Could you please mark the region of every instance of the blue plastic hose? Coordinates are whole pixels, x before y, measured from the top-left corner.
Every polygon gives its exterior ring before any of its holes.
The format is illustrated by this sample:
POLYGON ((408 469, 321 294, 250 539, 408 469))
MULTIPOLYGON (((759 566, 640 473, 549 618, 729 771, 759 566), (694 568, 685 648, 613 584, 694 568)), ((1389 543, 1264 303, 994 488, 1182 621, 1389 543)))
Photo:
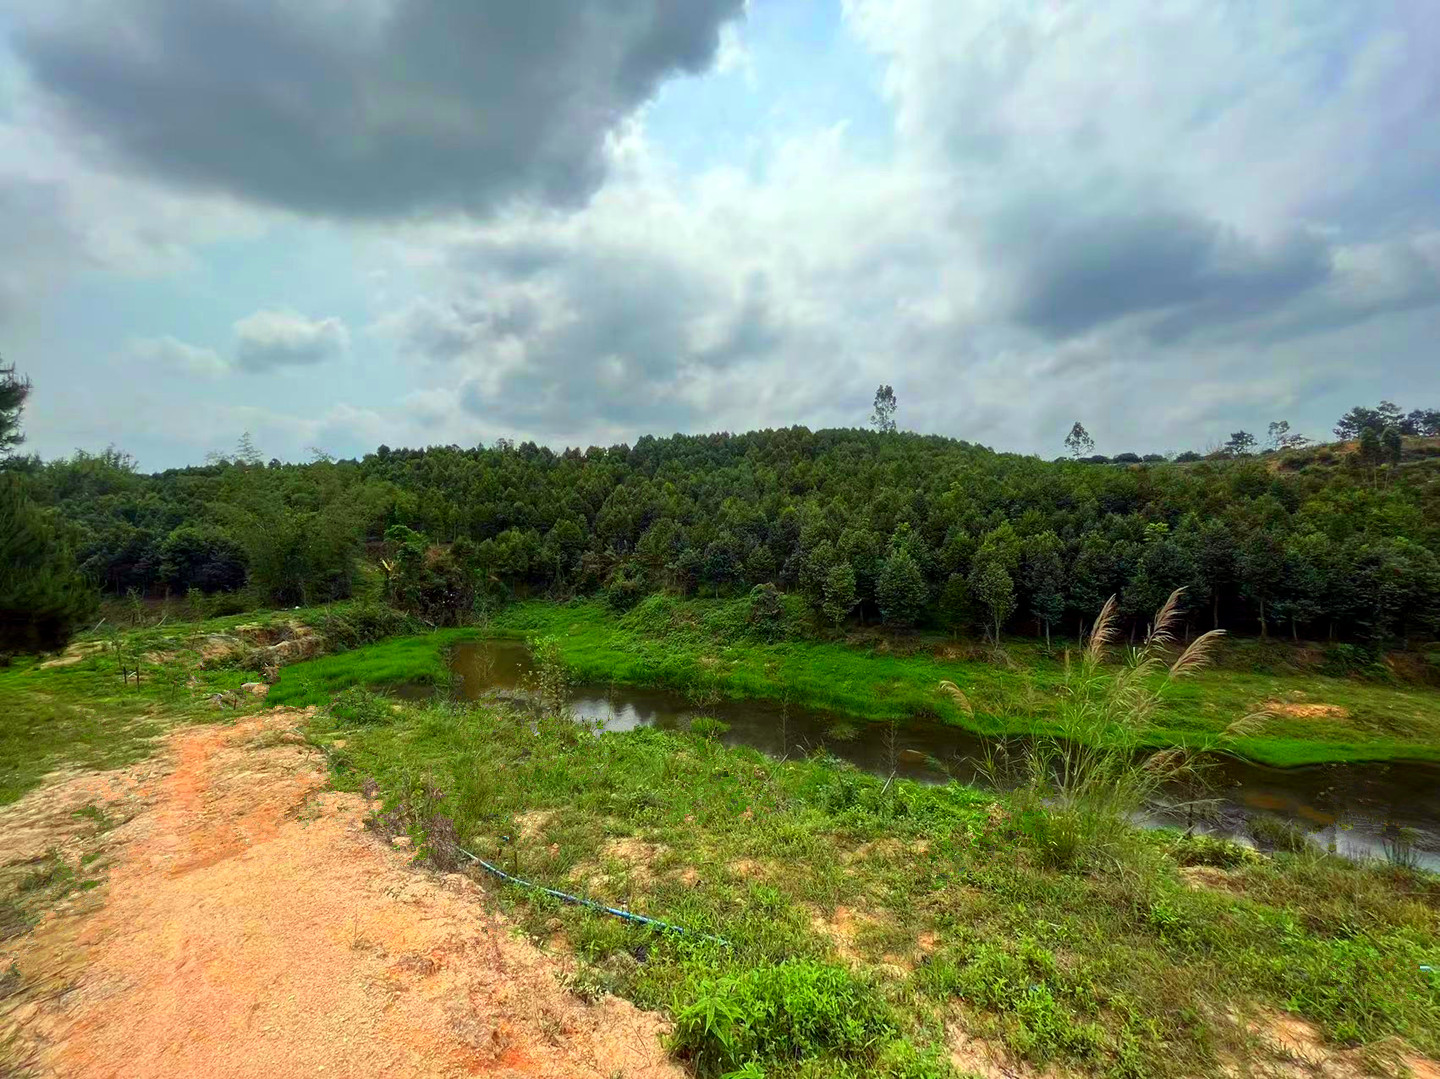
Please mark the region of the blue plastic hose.
POLYGON ((703 934, 657 919, 602 904, 596 901, 576 896, 530 882, 509 874, 481 858, 461 848, 457 849, 493 875, 506 881, 533 890, 537 890, 569 904, 581 906, 629 921, 701 940, 709 941, 728 947, 732 946, 728 940, 707 934, 703 934))

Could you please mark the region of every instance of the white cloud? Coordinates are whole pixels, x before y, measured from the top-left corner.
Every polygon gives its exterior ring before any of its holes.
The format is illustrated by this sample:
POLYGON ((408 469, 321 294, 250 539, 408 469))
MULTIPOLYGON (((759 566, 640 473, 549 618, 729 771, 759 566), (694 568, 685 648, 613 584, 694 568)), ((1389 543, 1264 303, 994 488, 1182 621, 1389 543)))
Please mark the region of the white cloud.
MULTIPOLYGON (((351 353, 345 322, 270 308, 237 322, 230 365, 266 378, 284 367, 395 355, 377 376, 389 403, 333 413, 327 400, 302 400, 279 441, 345 431, 397 445, 509 435, 554 443, 629 441, 645 432, 863 423, 877 382, 896 385, 902 425, 1051 454, 1077 414, 1110 451, 1188 448, 1282 415, 1312 434, 1327 428, 1337 404, 1433 388, 1433 340, 1440 331, 1440 136, 1428 109, 1440 93, 1440 42, 1420 5, 1324 0, 1255 7, 1199 3, 849 0, 846 27, 884 61, 883 102, 894 111, 893 154, 877 155, 875 137, 843 124, 779 138, 760 120, 742 161, 689 172, 646 134, 646 114, 614 115, 541 161, 521 132, 511 179, 463 170, 407 175, 433 159, 393 156, 367 177, 336 176, 336 155, 376 117, 352 117, 285 166, 316 165, 302 178, 247 159, 201 185, 326 216, 335 234, 369 243, 351 287, 369 301, 367 334, 351 353), (353 223, 434 205, 469 207, 478 217, 413 218, 381 227, 353 223)), ((204 239, 275 220, 96 171, 67 143, 11 189, 8 218, 34 231, 34 280, 55 280, 78 265, 182 265, 204 239), (201 232, 208 204, 225 224, 201 232)), ((291 57, 322 57, 290 98, 323 122, 356 86, 344 43, 300 38, 291 57)), ((687 56, 777 86, 760 44, 743 42, 717 2, 687 56)), ((165 157, 145 170, 180 186, 228 161, 210 138, 189 147, 186 125, 164 113, 165 157)), ((246 115, 269 119, 250 135, 280 147, 309 123, 287 127, 257 104, 254 80, 242 83, 246 115)), ((250 14, 270 28, 323 26, 335 8, 281 12, 267 1, 250 14)), ((430 71, 398 116, 439 100, 442 120, 473 86, 440 92, 430 71)), ((215 353, 168 340, 156 360, 205 369, 215 353)), ((479 128, 523 121, 499 99, 468 115, 479 128)), ((179 0, 148 0, 139 40, 179 10, 179 0)), ((178 61, 156 78, 214 82, 178 61)), ((92 72, 47 69, 80 94, 92 72)), ((0 268, 0 302, 30 285, 0 268)), ((196 24, 209 36, 219 4, 204 0, 196 24)), ((612 54, 586 69, 603 83, 617 71, 612 54)), ((471 131, 455 152, 473 162, 471 131)), ((358 31, 357 56, 376 44, 358 31)), ((112 141, 133 139, 136 117, 112 141)), ((318 305, 281 294, 302 311, 318 305)))
POLYGON ((254 372, 266 371, 278 368, 315 365, 337 357, 349 348, 349 335, 344 323, 338 318, 311 319, 290 310, 261 310, 236 322, 233 327, 236 339, 235 364, 241 369, 254 372))
POLYGON ((168 336, 131 341, 128 351, 131 360, 151 364, 176 372, 206 377, 213 377, 225 373, 229 368, 225 360, 213 349, 191 345, 168 336))

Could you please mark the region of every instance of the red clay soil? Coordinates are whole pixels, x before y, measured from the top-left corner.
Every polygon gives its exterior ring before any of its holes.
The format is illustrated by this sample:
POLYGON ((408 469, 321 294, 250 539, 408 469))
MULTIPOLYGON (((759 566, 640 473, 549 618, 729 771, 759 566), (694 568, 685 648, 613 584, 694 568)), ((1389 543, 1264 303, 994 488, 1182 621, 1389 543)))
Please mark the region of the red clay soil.
MULTIPOLYGON (((541 952, 488 910, 480 886, 459 875, 443 877, 409 868, 407 855, 383 844, 362 827, 366 806, 358 796, 327 791, 320 759, 292 732, 301 715, 277 711, 230 726, 188 728, 171 735, 162 757, 123 772, 52 784, 0 813, 0 836, 25 834, 33 846, 47 804, 68 822, 73 805, 101 792, 134 817, 106 836, 114 858, 106 885, 44 919, 34 932, 0 947, 0 973, 14 960, 25 987, 0 1013, 0 1048, 9 1036, 11 1059, 36 1075, 91 1077, 407 1076, 680 1077, 662 1049, 663 1020, 612 997, 589 1005, 563 989, 564 960, 541 952), (6 817, 30 824, 10 831, 6 817)), ((0 865, 16 858, 7 838, 0 838, 0 865)))

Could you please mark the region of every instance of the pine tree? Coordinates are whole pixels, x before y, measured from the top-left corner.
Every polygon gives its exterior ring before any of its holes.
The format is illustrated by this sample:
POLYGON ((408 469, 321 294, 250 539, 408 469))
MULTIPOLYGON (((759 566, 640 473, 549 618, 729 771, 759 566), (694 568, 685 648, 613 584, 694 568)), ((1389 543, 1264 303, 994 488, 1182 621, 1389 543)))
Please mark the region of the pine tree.
POLYGON ((31 389, 29 380, 18 376, 14 365, 0 365, 0 460, 9 455, 13 447, 24 441, 19 425, 19 418, 31 389))
POLYGON ((826 579, 823 590, 822 610, 825 616, 837 629, 857 603, 856 590, 856 578, 853 568, 846 562, 839 562, 832 567, 826 579))
POLYGON ((877 586, 877 600, 883 619, 887 624, 898 627, 912 626, 926 602, 926 586, 918 565, 906 549, 900 548, 892 553, 883 566, 877 586))
POLYGON ((992 559, 977 559, 975 568, 972 572, 971 586, 977 600, 989 614, 994 636, 994 642, 998 647, 1003 624, 1017 608, 1013 580, 999 561, 992 559))

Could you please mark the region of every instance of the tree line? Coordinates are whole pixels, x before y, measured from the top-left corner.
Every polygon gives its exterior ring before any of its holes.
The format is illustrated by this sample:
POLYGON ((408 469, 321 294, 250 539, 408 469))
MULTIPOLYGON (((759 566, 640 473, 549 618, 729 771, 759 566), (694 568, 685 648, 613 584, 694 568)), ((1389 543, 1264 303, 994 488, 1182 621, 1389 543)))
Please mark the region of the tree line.
POLYGON ((265 464, 252 444, 200 466, 143 475, 123 453, 83 454, 52 462, 13 456, 6 471, 66 532, 74 565, 87 581, 112 593, 231 593, 243 587, 262 602, 288 605, 322 602, 351 595, 367 548, 394 600, 440 622, 516 594, 599 595, 621 608, 656 590, 724 595, 766 587, 802 596, 822 623, 839 626, 853 620, 998 636, 1072 630, 1113 594, 1138 625, 1177 587, 1186 587, 1192 626, 1389 644, 1435 634, 1440 611, 1440 457, 1413 440, 1405 458, 1368 458, 1360 447, 1324 446, 1267 456, 1226 453, 1188 463, 1160 460, 1113 467, 1000 453, 964 441, 896 431, 893 392, 877 402, 876 430, 791 428, 744 433, 642 438, 634 444, 555 451, 531 443, 375 451, 361 459, 265 464))

